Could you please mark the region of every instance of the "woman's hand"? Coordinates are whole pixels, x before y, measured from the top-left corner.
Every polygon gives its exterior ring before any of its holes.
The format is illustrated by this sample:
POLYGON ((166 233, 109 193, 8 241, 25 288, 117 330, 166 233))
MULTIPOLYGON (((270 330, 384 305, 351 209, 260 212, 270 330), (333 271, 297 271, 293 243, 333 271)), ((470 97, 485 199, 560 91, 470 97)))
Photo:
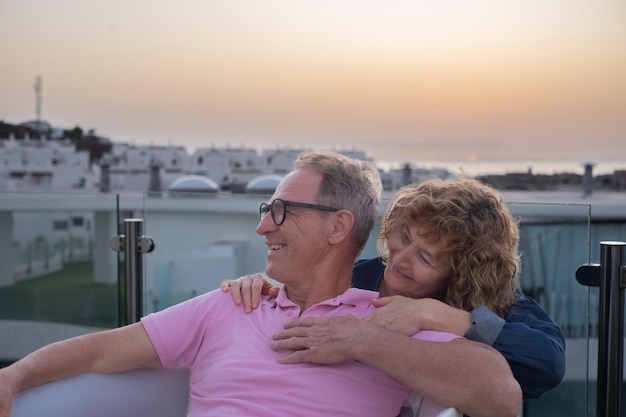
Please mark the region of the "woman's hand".
POLYGON ((471 325, 471 313, 450 306, 438 300, 430 298, 415 299, 402 296, 391 296, 373 300, 372 304, 377 307, 375 311, 364 317, 365 321, 373 323, 390 330, 411 336, 421 330, 431 330, 448 332, 463 336, 471 325))
POLYGON ((280 363, 287 364, 306 362, 320 364, 334 364, 354 359, 353 354, 369 335, 367 328, 377 327, 369 324, 354 315, 331 317, 305 318, 291 320, 285 323, 283 330, 273 335, 271 345, 273 350, 290 350, 295 351, 279 359, 280 363))
POLYGON ((249 313, 258 307, 261 299, 261 295, 277 296, 280 287, 276 286, 269 282, 263 274, 258 273, 251 275, 247 275, 234 280, 224 280, 221 285, 221 291, 226 292, 231 291, 231 295, 235 304, 239 306, 243 304, 245 313, 249 313))

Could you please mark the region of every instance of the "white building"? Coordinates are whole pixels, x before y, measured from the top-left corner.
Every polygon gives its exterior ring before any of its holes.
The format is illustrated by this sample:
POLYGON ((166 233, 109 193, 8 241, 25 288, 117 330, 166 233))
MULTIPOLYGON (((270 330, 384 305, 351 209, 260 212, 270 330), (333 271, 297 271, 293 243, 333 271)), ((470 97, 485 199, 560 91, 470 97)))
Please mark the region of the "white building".
POLYGON ((0 140, 0 190, 15 191, 69 191, 85 189, 94 190, 97 179, 98 170, 93 170, 89 160, 89 153, 85 151, 77 151, 75 147, 70 141, 60 140, 32 139, 28 137, 18 140, 11 136, 5 140, 0 140))

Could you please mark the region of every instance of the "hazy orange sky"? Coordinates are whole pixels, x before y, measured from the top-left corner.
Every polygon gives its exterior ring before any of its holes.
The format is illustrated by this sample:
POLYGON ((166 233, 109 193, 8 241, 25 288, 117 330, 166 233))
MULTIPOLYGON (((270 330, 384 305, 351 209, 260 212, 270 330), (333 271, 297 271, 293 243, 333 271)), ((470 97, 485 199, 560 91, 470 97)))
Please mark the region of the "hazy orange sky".
POLYGON ((626 159, 626 1, 548 0, 326 1, 94 0, 1 0, 0 9, 0 119, 12 124, 35 119, 35 77, 43 77, 42 118, 59 127, 81 126, 116 141, 185 145, 189 150, 203 146, 245 145, 260 148, 276 146, 360 148, 379 160, 488 159, 626 159))

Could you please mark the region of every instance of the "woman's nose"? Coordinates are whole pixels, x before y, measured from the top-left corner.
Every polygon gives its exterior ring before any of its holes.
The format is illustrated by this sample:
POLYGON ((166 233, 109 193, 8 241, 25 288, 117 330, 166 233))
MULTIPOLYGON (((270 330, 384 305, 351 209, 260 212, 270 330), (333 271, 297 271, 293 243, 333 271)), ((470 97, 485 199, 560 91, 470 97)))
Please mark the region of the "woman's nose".
POLYGON ((391 255, 391 262, 397 265, 409 264, 411 259, 409 246, 403 246, 394 251, 391 255))

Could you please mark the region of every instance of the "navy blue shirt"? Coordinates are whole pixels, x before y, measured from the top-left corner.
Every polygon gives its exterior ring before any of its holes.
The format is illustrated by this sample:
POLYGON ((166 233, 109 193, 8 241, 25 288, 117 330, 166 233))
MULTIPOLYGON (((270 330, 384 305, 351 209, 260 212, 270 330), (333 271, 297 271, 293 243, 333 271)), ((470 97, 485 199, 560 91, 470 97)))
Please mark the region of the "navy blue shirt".
MULTIPOLYGON (((542 394, 555 387, 562 381, 565 371, 565 339, 561 330, 535 300, 518 292, 517 299, 504 320, 483 306, 471 311, 473 325, 464 336, 469 339, 490 344, 506 358, 516 379, 520 385, 525 399, 539 398, 542 394)), ((353 267, 352 285, 358 288, 377 291, 383 276, 385 267, 380 258, 359 261, 353 267)))

